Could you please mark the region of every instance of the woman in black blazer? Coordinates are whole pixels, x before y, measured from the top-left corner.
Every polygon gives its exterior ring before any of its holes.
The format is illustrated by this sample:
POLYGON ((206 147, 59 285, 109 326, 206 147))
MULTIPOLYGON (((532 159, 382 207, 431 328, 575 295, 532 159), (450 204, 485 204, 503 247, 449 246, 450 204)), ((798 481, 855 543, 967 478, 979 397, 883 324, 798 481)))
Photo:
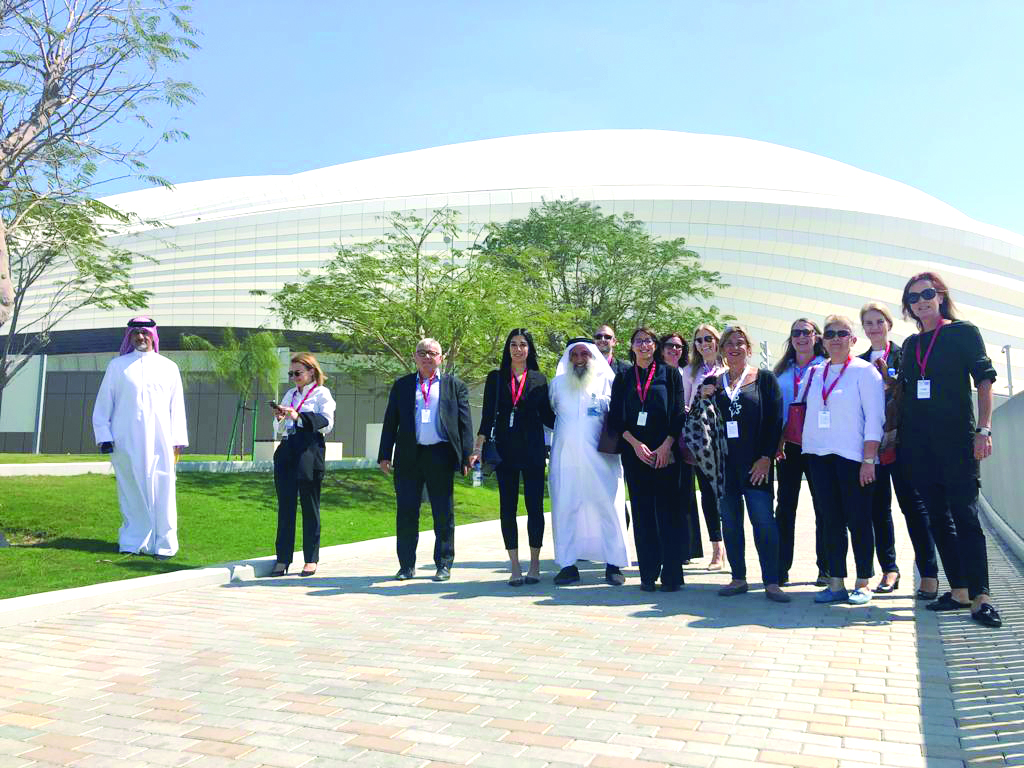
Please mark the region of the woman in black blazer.
POLYGON ((546 453, 544 426, 553 426, 554 416, 549 405, 547 379, 539 370, 533 337, 525 328, 517 328, 508 333, 499 369, 491 371, 486 378, 482 416, 474 453, 479 454, 484 441, 493 434, 502 461, 496 467, 500 500, 500 517, 503 539, 510 561, 510 586, 539 583, 540 554, 545 526, 543 507, 546 453), (527 529, 531 558, 529 571, 523 576, 519 559, 517 514, 520 476, 522 476, 527 518, 527 529))
POLYGON ((307 352, 292 357, 287 377, 295 385, 286 392, 280 403, 272 403, 277 421, 276 432, 282 438, 274 456, 274 476, 278 505, 278 519, 276 549, 276 565, 269 576, 280 576, 286 574, 293 557, 297 508, 296 494, 302 508, 304 566, 299 575, 308 576, 315 574, 319 557, 320 533, 320 494, 325 471, 325 434, 332 430, 336 405, 330 391, 324 384, 326 378, 315 357, 307 352))
MULTIPOLYGON (((921 584, 916 594, 919 599, 933 600, 937 597, 938 571, 935 546, 929 527, 927 513, 923 500, 914 488, 905 469, 895 457, 891 461, 877 465, 872 501, 872 518, 877 556, 883 575, 874 592, 879 593, 890 593, 899 587, 900 573, 896 560, 894 524, 892 518, 892 494, 894 490, 900 508, 904 515, 915 556, 916 565, 921 576, 921 584)), ((895 386, 895 378, 902 361, 902 351, 899 345, 889 340, 888 334, 893 325, 893 318, 885 305, 873 301, 861 307, 860 316, 861 324, 872 346, 860 358, 876 365, 885 383, 887 407, 892 399, 895 386)), ((882 460, 887 460, 895 445, 888 449, 888 441, 883 441, 882 460)))
POLYGON ((658 362, 661 358, 660 343, 656 334, 648 328, 639 328, 633 332, 630 343, 630 358, 634 365, 617 375, 613 383, 608 422, 612 430, 621 434, 623 443, 621 455, 625 478, 629 491, 632 522, 642 590, 653 591, 660 574, 661 591, 676 592, 683 583, 682 564, 690 547, 683 507, 679 502, 679 463, 681 459, 678 442, 685 416, 685 400, 682 378, 677 368, 658 362))

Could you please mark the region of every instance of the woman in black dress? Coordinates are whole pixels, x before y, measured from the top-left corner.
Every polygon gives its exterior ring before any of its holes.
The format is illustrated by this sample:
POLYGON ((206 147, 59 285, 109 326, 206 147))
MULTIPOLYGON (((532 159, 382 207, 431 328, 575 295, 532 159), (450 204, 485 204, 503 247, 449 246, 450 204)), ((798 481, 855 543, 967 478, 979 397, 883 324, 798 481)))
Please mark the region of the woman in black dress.
POLYGON ((630 356, 633 366, 617 375, 613 384, 608 421, 612 430, 621 434, 624 444, 621 455, 625 478, 629 491, 635 544, 643 591, 653 591, 660 574, 662 592, 676 592, 683 583, 682 562, 689 547, 687 531, 682 510, 677 498, 679 493, 677 465, 681 458, 677 444, 685 416, 682 377, 676 368, 658 362, 660 349, 657 335, 647 327, 633 331, 630 344, 630 356))
POLYGON ((546 378, 538 369, 536 350, 532 335, 525 328, 517 328, 508 333, 499 369, 491 371, 486 378, 482 415, 475 451, 478 455, 484 442, 493 433, 501 459, 495 471, 498 479, 502 536, 510 561, 510 585, 537 584, 540 577, 540 555, 545 525, 543 507, 546 449, 543 426, 553 426, 554 418, 550 408, 546 378), (527 530, 531 557, 529 571, 523 576, 519 559, 517 515, 520 477, 522 477, 527 517, 527 530))
POLYGON ((991 455, 992 384, 997 376, 976 325, 956 319, 955 307, 947 285, 933 271, 913 275, 904 288, 902 302, 904 317, 915 320, 920 332, 904 340, 904 354, 898 380, 901 388, 899 430, 900 459, 908 465, 913 485, 924 500, 934 540, 951 589, 926 607, 939 611, 971 609, 972 618, 985 626, 1001 627, 1001 618, 990 600, 985 536, 979 520, 979 462, 991 455), (971 393, 972 378, 978 394, 977 423, 974 416, 971 393))

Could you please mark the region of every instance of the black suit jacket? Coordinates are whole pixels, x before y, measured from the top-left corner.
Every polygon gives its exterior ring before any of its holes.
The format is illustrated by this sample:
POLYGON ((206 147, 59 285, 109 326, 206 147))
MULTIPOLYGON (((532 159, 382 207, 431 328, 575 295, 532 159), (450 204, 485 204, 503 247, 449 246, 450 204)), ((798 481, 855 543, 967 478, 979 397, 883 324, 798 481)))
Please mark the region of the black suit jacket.
POLYGON ((275 453, 275 468, 280 464, 282 469, 286 466, 291 467, 300 481, 309 482, 318 482, 323 478, 325 470, 325 437, 319 430, 327 426, 327 419, 322 414, 311 412, 300 412, 302 428, 296 429, 288 439, 282 441, 275 453))
MULTIPOLYGON (((378 455, 378 462, 392 459, 396 469, 404 465, 415 465, 417 452, 415 413, 415 405, 417 374, 413 373, 397 379, 393 384, 384 418, 378 455)), ((462 381, 450 374, 441 374, 439 381, 440 402, 439 421, 452 449, 452 470, 459 471, 467 464, 474 445, 471 417, 467 387, 462 381)))

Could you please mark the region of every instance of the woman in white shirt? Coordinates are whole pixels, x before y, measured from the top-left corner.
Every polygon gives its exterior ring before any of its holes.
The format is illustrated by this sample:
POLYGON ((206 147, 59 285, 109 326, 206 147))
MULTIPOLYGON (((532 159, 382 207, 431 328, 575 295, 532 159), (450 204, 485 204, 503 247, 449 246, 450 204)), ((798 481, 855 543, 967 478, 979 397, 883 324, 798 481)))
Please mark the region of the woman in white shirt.
POLYGON ((292 356, 288 376, 295 386, 286 392, 280 403, 271 403, 277 419, 275 433, 281 437, 281 442, 274 454, 274 474, 278 505, 278 520, 276 546, 276 564, 270 576, 281 576, 287 573, 293 556, 297 507, 296 495, 301 505, 303 520, 303 544, 304 564, 299 576, 310 576, 315 574, 319 557, 320 531, 320 493, 325 470, 325 435, 333 429, 336 404, 329 390, 324 384, 326 378, 315 357, 307 352, 292 356))
MULTIPOLYGON (((711 325, 700 325, 693 332, 692 346, 693 352, 690 364, 681 369, 686 407, 688 412, 697 396, 700 384, 709 377, 717 377, 727 369, 723 363, 719 347, 720 333, 711 325)), ((722 527, 713 480, 708 478, 695 466, 695 472, 700 492, 701 506, 712 547, 712 557, 707 567, 710 571, 720 571, 724 566, 725 552, 722 542, 722 527)), ((696 491, 691 485, 688 491, 692 497, 691 504, 696 508, 696 491)))
POLYGON ((824 515, 829 558, 829 585, 814 597, 817 603, 849 602, 860 605, 869 602, 873 593, 867 585, 873 574, 874 540, 872 525, 872 491, 878 447, 883 433, 884 411, 884 389, 881 375, 873 364, 851 355, 851 349, 856 342, 852 320, 834 314, 826 319, 823 337, 828 360, 814 367, 803 388, 806 393, 806 411, 801 448, 808 457, 815 505, 824 515), (853 593, 848 592, 845 586, 847 551, 847 528, 850 533, 857 573, 853 593))

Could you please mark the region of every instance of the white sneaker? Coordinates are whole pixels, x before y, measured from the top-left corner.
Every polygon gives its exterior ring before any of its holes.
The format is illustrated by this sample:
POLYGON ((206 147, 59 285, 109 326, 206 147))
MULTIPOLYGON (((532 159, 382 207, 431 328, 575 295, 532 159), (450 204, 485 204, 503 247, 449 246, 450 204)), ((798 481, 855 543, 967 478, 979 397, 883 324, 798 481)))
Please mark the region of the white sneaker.
POLYGON ((868 587, 859 587, 849 594, 848 603, 856 605, 862 605, 866 604, 872 600, 873 594, 868 587))

